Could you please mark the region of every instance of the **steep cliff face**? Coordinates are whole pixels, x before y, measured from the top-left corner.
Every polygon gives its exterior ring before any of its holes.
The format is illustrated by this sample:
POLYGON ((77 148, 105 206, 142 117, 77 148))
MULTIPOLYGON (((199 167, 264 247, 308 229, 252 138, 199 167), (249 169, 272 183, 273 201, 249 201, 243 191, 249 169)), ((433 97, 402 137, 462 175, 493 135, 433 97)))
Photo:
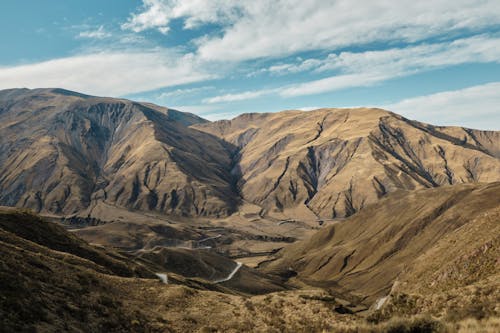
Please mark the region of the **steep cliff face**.
POLYGON ((235 209, 237 203, 233 192, 228 145, 215 137, 186 126, 206 121, 196 116, 148 104, 137 103, 126 100, 92 97, 57 89, 2 91, 0 97, 0 204, 12 206, 28 207, 40 212, 50 212, 58 214, 72 214, 86 210, 90 212, 94 204, 100 201, 132 209, 193 216, 202 215, 225 215, 235 209))
POLYGON ((389 193, 399 189, 409 190, 472 182, 488 182, 500 180, 500 132, 480 131, 456 127, 437 127, 409 120, 385 110, 360 108, 362 109, 322 109, 310 112, 288 111, 271 114, 246 114, 229 121, 222 121, 194 125, 194 127, 220 137, 237 147, 236 159, 242 176, 239 184, 242 196, 247 200, 263 206, 270 211, 285 212, 289 209, 301 207, 323 218, 331 218, 348 216, 389 193))

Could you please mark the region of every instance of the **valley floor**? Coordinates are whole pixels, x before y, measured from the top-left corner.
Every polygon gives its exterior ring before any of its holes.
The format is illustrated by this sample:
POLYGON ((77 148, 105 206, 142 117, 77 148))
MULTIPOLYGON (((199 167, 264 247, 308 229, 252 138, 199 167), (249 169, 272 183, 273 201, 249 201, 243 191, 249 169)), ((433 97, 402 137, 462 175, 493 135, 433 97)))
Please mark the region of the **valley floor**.
POLYGON ((28 212, 10 208, 0 208, 0 313, 2 332, 354 332, 500 332, 500 204, 498 196, 500 183, 482 185, 464 185, 392 195, 344 221, 329 221, 320 228, 315 220, 296 220, 255 215, 251 208, 229 218, 200 221, 180 221, 165 217, 104 209, 112 221, 82 228, 74 228, 85 219, 68 219, 64 221, 70 230, 28 212), (310 238, 299 239, 298 234, 315 234, 310 238))

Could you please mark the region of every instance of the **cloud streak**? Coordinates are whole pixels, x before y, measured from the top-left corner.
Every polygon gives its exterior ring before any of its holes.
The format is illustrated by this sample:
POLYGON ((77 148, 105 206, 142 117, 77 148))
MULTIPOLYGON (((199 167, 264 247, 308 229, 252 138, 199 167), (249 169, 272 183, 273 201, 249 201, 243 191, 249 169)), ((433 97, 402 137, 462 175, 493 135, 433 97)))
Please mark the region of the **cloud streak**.
POLYGON ((253 99, 279 92, 279 89, 271 89, 269 90, 264 90, 248 91, 240 93, 230 94, 226 94, 209 98, 203 99, 202 103, 210 104, 226 102, 232 102, 253 99))
POLYGON ((458 90, 448 91, 406 99, 395 103, 382 106, 384 108, 398 113, 410 118, 425 122, 442 125, 460 125, 467 124, 471 127, 476 128, 494 130, 500 130, 500 82, 493 82, 491 83, 474 86, 458 90))
POLYGON ((265 57, 278 57, 311 50, 327 50, 382 41, 416 42, 461 31, 476 31, 500 24, 500 3, 496 0, 473 1, 469 0, 456 0, 452 2, 448 0, 420 1, 408 0, 393 1, 335 0, 278 0, 274 1, 260 0, 243 0, 239 1, 221 0, 208 1, 192 0, 144 0, 142 11, 132 15, 122 28, 138 32, 150 29, 156 29, 163 33, 168 33, 172 19, 184 19, 184 29, 192 29, 208 23, 213 23, 223 26, 221 35, 203 38, 198 43, 198 53, 203 59, 240 61, 265 57))
POLYGON ((182 96, 190 96, 204 92, 215 89, 215 87, 213 86, 204 86, 200 87, 190 88, 180 89, 176 89, 171 91, 167 91, 162 93, 157 97, 161 99, 172 98, 176 98, 182 96))
POLYGON ((200 69, 193 57, 189 55, 180 55, 164 49, 156 49, 152 50, 103 52, 56 59, 32 64, 10 67, 0 67, 0 89, 19 87, 35 88, 44 87, 61 87, 89 94, 100 95, 119 96, 171 86, 207 80, 215 76, 200 69))
POLYGON ((104 39, 112 36, 113 35, 109 32, 105 31, 104 26, 100 25, 98 29, 93 30, 83 31, 79 33, 77 37, 80 38, 99 39, 104 39))
POLYGON ((484 36, 477 36, 443 43, 425 44, 403 48, 394 48, 380 51, 350 52, 343 52, 339 54, 331 54, 323 59, 308 59, 296 64, 285 64, 269 67, 269 72, 284 71, 291 73, 309 70, 319 73, 336 72, 336 74, 320 79, 285 86, 278 88, 244 92, 208 98, 205 102, 214 103, 257 98, 264 95, 275 94, 285 97, 293 97, 325 93, 350 88, 371 86, 392 79, 411 75, 439 68, 467 63, 484 63, 493 62, 500 63, 500 38, 484 36))

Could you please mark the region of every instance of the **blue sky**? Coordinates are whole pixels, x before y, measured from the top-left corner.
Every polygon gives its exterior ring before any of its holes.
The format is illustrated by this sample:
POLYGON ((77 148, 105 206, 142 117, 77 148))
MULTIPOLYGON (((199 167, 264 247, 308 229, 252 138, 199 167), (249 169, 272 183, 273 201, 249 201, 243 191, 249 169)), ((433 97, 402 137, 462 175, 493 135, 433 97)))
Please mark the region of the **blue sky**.
POLYGON ((0 89, 19 87, 60 87, 94 95, 120 97, 148 101, 196 114, 209 119, 231 118, 243 112, 272 112, 287 109, 313 109, 323 107, 344 107, 365 106, 386 108, 413 119, 441 125, 458 125, 476 128, 500 130, 500 0, 435 0, 431 1, 293 0, 283 1, 251 0, 182 0, 103 0, 70 1, 48 0, 1 0, 0 5, 0 26, 2 46, 0 54, 0 89))

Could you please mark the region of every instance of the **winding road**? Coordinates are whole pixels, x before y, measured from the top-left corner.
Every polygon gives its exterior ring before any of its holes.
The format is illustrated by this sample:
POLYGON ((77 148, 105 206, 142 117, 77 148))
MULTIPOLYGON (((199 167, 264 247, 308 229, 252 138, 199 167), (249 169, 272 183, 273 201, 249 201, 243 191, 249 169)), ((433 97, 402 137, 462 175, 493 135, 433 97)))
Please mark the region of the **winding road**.
POLYGON ((225 278, 218 280, 213 281, 214 285, 215 284, 228 281, 231 280, 238 271, 242 266, 242 263, 240 262, 236 262, 237 264, 236 266, 230 274, 225 278))

